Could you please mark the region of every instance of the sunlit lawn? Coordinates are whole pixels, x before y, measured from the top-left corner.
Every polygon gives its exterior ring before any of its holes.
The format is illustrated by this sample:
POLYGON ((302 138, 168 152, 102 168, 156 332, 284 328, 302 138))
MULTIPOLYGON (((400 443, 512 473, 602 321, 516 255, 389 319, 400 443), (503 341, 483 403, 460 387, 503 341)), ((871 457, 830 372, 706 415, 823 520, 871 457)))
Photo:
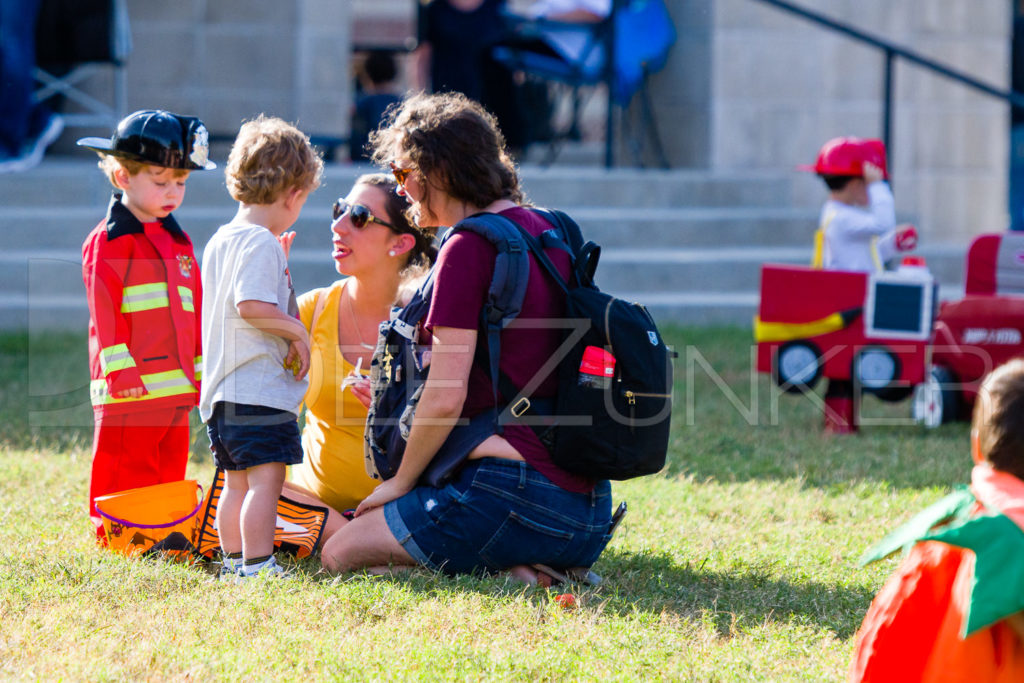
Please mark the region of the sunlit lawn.
MULTIPOLYGON (((864 415, 895 424, 865 427, 857 437, 827 438, 820 433, 821 411, 813 397, 779 396, 764 376, 753 374, 749 331, 737 329, 667 330, 678 351, 673 439, 668 466, 660 475, 614 484, 615 499, 628 501, 630 512, 595 569, 605 579, 598 588, 576 589, 577 607, 567 610, 552 599, 564 590, 529 589, 501 578, 447 577, 420 570, 401 577, 327 576, 313 559, 300 562, 297 579, 236 586, 213 582, 208 569, 161 561, 130 561, 94 547, 85 510, 91 431, 84 338, 74 335, 0 336, 0 420, 2 513, 0 517, 0 677, 43 680, 168 679, 387 679, 803 681, 840 679, 846 670, 856 626, 894 561, 863 569, 856 567, 857 556, 888 529, 969 476, 966 426, 960 423, 929 432, 907 423, 908 404, 865 403, 864 415)), ((213 474, 199 424, 189 474, 204 484, 213 474)))

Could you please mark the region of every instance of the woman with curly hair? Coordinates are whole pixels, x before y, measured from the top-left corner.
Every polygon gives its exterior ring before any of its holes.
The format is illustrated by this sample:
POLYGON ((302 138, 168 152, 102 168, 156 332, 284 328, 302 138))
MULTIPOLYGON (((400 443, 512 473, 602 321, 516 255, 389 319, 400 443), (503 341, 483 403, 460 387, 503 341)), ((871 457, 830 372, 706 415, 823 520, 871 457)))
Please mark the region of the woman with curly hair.
MULTIPOLYGON (((516 575, 530 581, 538 579, 529 565, 541 563, 557 570, 592 565, 608 541, 611 506, 609 482, 571 474, 555 465, 544 445, 528 426, 508 423, 499 435, 495 430, 470 451, 452 480, 440 489, 423 484, 419 478, 461 418, 470 418, 495 409, 486 351, 478 346, 480 316, 495 269, 496 249, 487 239, 463 230, 444 240, 434 270, 434 285, 422 332, 431 342, 431 367, 412 425, 403 459, 396 475, 380 484, 358 506, 355 519, 342 527, 323 547, 322 564, 329 570, 421 565, 450 573, 515 570, 516 575)), ((443 228, 478 213, 500 213, 536 237, 554 226, 526 206, 518 175, 493 117, 478 104, 458 93, 413 96, 392 112, 385 126, 371 138, 375 163, 390 165, 416 224, 422 228, 443 228)), ((565 294, 531 255, 531 268, 521 312, 514 325, 502 329, 499 369, 519 391, 533 380, 561 343, 561 330, 547 322, 565 315, 565 294)), ((569 255, 558 248, 545 251, 565 279, 570 271, 569 255)), ((555 376, 544 377, 531 397, 553 397, 557 387, 555 376)))

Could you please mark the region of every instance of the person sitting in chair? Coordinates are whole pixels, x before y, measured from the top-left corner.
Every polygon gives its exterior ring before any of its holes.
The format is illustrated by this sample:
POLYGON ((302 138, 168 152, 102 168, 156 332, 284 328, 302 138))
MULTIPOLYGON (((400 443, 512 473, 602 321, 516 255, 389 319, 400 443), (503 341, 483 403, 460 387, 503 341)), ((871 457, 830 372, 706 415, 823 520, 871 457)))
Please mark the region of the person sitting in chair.
MULTIPOLYGON (((523 16, 532 20, 540 19, 553 22, 561 22, 567 24, 596 24, 608 17, 612 10, 612 0, 538 0, 529 6, 523 16)), ((588 48, 589 33, 572 26, 561 27, 548 25, 542 27, 540 33, 541 45, 547 47, 551 53, 569 62, 574 63, 582 59, 603 59, 603 52, 598 46, 592 50, 593 54, 585 54, 588 48)), ((537 46, 536 50, 541 51, 543 47, 537 46)))

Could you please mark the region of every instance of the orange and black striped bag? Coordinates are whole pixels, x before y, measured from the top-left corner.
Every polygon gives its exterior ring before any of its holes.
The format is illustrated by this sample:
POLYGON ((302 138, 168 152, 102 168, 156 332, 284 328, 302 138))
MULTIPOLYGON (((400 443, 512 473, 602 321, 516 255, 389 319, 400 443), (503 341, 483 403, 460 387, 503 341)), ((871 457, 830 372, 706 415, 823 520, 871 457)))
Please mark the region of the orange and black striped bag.
MULTIPOLYGON (((306 504, 295 501, 281 494, 278 501, 277 514, 277 524, 275 530, 275 548, 280 551, 291 554, 299 558, 304 558, 314 553, 321 538, 328 513, 327 507, 306 504)), ((217 508, 224 483, 224 472, 218 468, 205 500, 198 538, 197 553, 211 559, 220 548, 219 536, 215 525, 217 508)))

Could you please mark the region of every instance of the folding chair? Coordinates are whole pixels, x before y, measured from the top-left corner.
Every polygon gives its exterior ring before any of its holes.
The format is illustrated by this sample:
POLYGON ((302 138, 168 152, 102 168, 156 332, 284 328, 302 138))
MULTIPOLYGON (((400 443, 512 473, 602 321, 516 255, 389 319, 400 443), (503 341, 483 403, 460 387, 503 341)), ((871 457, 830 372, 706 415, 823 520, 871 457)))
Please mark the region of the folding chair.
MULTIPOLYGON (((512 40, 493 48, 491 57, 508 68, 551 82, 567 85, 571 91, 571 120, 568 128, 553 137, 545 164, 553 161, 564 141, 577 136, 580 111, 582 105, 581 88, 603 84, 608 92, 606 119, 605 166, 614 166, 614 107, 627 110, 636 92, 641 96, 642 127, 649 137, 660 166, 669 168, 660 140, 647 86, 648 76, 663 67, 677 34, 662 0, 613 0, 612 12, 600 22, 585 24, 570 23, 541 19, 531 19, 512 14, 506 15, 512 40), (572 39, 580 48, 574 53, 559 49, 559 42, 572 39), (538 51, 529 47, 539 42, 551 44, 557 54, 538 51)), ((642 165, 642 142, 630 135, 630 145, 638 164, 642 165)))
POLYGON ((61 111, 65 126, 113 128, 126 112, 127 104, 125 64, 132 47, 126 0, 42 0, 37 28, 35 78, 38 85, 33 97, 38 103, 57 99, 60 105, 51 108, 61 111), (84 82, 108 69, 112 70, 112 83, 109 101, 103 101, 86 90, 84 82), (67 105, 75 108, 69 112, 67 105))

